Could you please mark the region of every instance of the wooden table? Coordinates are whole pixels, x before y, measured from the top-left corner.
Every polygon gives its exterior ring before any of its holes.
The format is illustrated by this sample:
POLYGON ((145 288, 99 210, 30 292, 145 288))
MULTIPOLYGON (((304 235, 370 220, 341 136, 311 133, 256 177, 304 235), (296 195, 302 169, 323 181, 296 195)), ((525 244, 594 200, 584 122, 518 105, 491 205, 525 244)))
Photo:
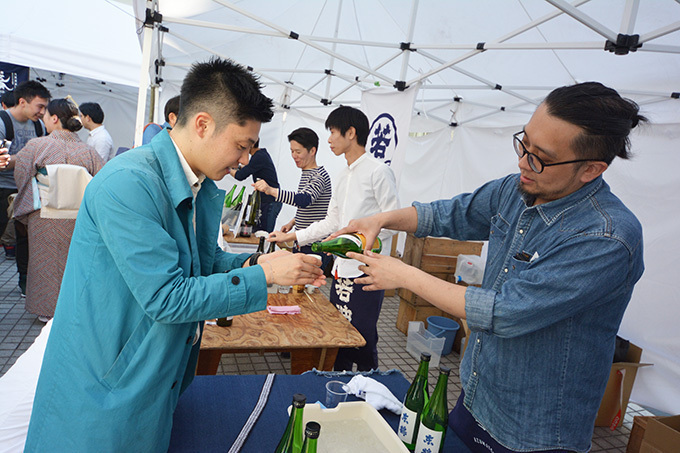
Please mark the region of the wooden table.
POLYGON ((360 347, 366 344, 364 338, 318 290, 312 294, 304 293, 268 294, 268 305, 299 305, 302 312, 296 315, 274 315, 265 310, 235 317, 230 327, 222 327, 210 325, 205 326, 201 344, 197 371, 198 375, 215 375, 223 353, 284 352, 291 352, 291 374, 300 374, 315 367, 320 370, 332 370, 339 347, 360 347))
POLYGON ((235 236, 234 233, 227 229, 226 229, 223 236, 224 240, 228 243, 233 244, 251 244, 257 246, 259 243, 259 239, 253 235, 247 237, 239 236, 235 236))

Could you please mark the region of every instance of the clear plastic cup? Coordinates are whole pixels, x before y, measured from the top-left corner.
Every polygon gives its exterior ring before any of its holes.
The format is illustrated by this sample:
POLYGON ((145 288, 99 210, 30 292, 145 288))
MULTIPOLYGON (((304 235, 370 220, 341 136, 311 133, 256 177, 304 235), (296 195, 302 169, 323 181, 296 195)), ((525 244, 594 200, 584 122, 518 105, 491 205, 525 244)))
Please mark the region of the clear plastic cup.
POLYGON ((345 383, 341 381, 330 381, 326 383, 326 399, 325 406, 328 408, 334 408, 341 402, 345 402, 347 398, 348 394, 343 387, 345 383))
POLYGON ((290 293, 291 289, 291 286, 289 285, 279 285, 278 290, 278 292, 282 294, 286 294, 290 293))

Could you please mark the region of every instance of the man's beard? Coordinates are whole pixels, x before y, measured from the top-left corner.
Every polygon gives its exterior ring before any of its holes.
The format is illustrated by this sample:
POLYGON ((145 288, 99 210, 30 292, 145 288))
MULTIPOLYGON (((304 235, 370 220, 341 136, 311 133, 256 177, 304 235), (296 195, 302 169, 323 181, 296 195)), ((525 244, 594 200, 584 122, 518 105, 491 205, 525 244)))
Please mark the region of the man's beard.
POLYGON ((518 179, 517 184, 517 188, 520 193, 527 206, 532 206, 536 199, 536 195, 530 193, 524 188, 520 179, 518 179))

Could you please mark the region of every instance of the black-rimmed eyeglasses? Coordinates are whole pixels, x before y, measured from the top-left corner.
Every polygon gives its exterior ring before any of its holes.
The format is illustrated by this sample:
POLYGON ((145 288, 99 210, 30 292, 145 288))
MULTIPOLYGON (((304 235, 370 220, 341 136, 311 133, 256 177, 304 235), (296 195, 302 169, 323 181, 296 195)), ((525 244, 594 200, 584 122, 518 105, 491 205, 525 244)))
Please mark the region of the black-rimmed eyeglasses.
POLYGON ((513 143, 516 154, 520 159, 527 155, 527 161, 532 170, 537 173, 542 173, 545 167, 581 162, 593 161, 595 159, 580 159, 548 164, 535 154, 528 151, 523 142, 524 131, 521 131, 513 134, 513 143))

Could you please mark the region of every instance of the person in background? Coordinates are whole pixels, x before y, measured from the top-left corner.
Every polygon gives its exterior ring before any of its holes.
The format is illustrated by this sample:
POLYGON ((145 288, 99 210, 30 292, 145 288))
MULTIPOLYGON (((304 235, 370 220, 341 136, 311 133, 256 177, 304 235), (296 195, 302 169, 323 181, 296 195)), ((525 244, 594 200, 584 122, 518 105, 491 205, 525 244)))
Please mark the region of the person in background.
MULTIPOLYGON (((13 170, 15 162, 15 156, 25 145, 30 139, 45 135, 45 129, 42 120, 47 105, 51 97, 50 91, 37 81, 26 81, 18 85, 14 91, 15 105, 7 110, 0 112, 0 143, 5 139, 11 141, 11 145, 6 152, 0 148, 0 154, 8 152, 9 158, 0 169, 0 231, 6 232, 9 219, 7 215, 9 204, 9 196, 17 193, 17 188, 14 178, 13 170)), ((26 283, 29 255, 28 235, 24 225, 18 222, 14 222, 16 264, 19 277, 18 287, 22 296, 26 295, 26 283)), ((3 243, 7 247, 11 247, 11 244, 3 243)))
POLYGON ((415 233, 417 237, 434 236, 465 240, 489 240, 489 247, 482 287, 463 287, 441 280, 387 256, 352 254, 367 275, 360 280, 367 291, 404 287, 456 317, 465 318, 471 331, 460 372, 462 391, 448 423, 470 449, 482 444, 494 451, 589 452, 595 419, 609 377, 618 329, 635 285, 643 273, 643 240, 640 222, 612 192, 602 176, 615 157, 629 158, 629 131, 645 120, 636 104, 600 83, 588 82, 556 89, 540 104, 526 126, 512 137, 520 172, 483 185, 474 192, 430 203, 414 203, 412 207, 355 220, 336 233, 362 231, 369 241, 384 227, 415 233))
POLYGON ((233 62, 217 58, 191 66, 181 86, 181 110, 174 129, 161 131, 149 144, 131 150, 112 160, 90 181, 81 204, 37 387, 24 451, 114 452, 131 451, 168 451, 173 413, 180 395, 194 379, 204 320, 264 310, 267 304, 267 284, 323 284, 325 280, 313 257, 281 251, 266 255, 225 253, 216 244, 225 194, 213 181, 222 179, 239 161, 246 164, 249 150, 258 139, 261 123, 271 121, 273 104, 251 72, 233 62))
MULTIPOLYGON (((241 181, 252 175, 253 181, 264 180, 269 187, 279 189, 279 184, 276 169, 270 156, 265 148, 259 148, 259 139, 250 152, 250 158, 247 164, 239 169, 233 168, 230 171, 231 176, 240 181, 241 181)), ((262 193, 260 201, 260 210, 255 228, 255 231, 262 230, 270 233, 275 230, 276 221, 282 207, 282 203, 275 200, 274 196, 262 193)))
MULTIPOLYGON (((298 230, 305 229, 314 222, 322 220, 326 217, 328 207, 332 193, 331 179, 324 167, 317 165, 316 158, 318 148, 319 138, 313 130, 303 127, 295 130, 288 136, 292 157, 296 164, 303 172, 296 192, 270 187, 265 180, 259 180, 253 184, 255 189, 273 197, 276 201, 297 207, 295 217, 282 227, 281 231, 285 233, 294 229, 298 230)), ((326 254, 322 254, 322 268, 324 269, 331 258, 326 254)), ((299 249, 304 253, 312 253, 310 245, 305 245, 299 249)))
POLYGON ((6 110, 15 105, 15 101, 14 92, 12 91, 7 91, 2 94, 0 101, 3 110, 6 110))
POLYGON ((164 108, 164 112, 165 122, 161 125, 154 123, 148 123, 145 127, 143 133, 143 139, 142 144, 146 144, 150 142, 153 137, 158 134, 161 130, 166 129, 171 130, 174 126, 176 122, 180 107, 180 96, 175 96, 167 101, 164 108))
POLYGON ((88 102, 80 105, 81 119, 83 126, 90 132, 87 140, 87 144, 95 148, 97 152, 100 156, 104 164, 115 156, 115 151, 112 138, 103 124, 104 118, 104 113, 101 107, 98 103, 88 102))
MULTIPOLYGON (((76 133, 82 126, 77 107, 69 99, 54 99, 48 104, 43 120, 49 136, 30 140, 17 155, 14 173, 18 191, 14 206, 16 221, 26 225, 29 239, 29 263, 25 306, 28 312, 39 315, 40 321, 46 322, 54 315, 71 239, 76 220, 74 215, 70 218, 51 218, 44 216, 34 202, 34 190, 38 187, 32 183, 38 175, 44 173, 46 165, 67 164, 82 167, 91 175, 95 175, 103 164, 100 157, 94 148, 82 142, 76 133)), ((71 179, 55 181, 55 175, 50 175, 49 185, 55 184, 69 186, 73 184, 71 179)))
MULTIPOLYGON (((365 114, 356 108, 342 106, 331 112, 324 125, 331 131, 328 142, 333 153, 346 159, 347 165, 341 172, 324 219, 313 223, 306 228, 285 233, 278 231, 270 234, 269 241, 288 242, 296 240, 302 246, 324 239, 354 218, 399 208, 395 177, 390 167, 368 155, 365 148, 369 131, 369 123, 365 114)), ((360 261, 336 258, 333 269, 334 279, 330 294, 330 300, 361 334, 366 341, 365 347, 340 349, 334 365, 335 371, 352 370, 355 363, 359 371, 367 371, 378 367, 377 344, 378 340, 377 323, 385 291, 365 292, 357 280, 364 273, 359 269, 360 261)), ((383 240, 391 237, 393 233, 386 231, 380 234, 383 240)))

